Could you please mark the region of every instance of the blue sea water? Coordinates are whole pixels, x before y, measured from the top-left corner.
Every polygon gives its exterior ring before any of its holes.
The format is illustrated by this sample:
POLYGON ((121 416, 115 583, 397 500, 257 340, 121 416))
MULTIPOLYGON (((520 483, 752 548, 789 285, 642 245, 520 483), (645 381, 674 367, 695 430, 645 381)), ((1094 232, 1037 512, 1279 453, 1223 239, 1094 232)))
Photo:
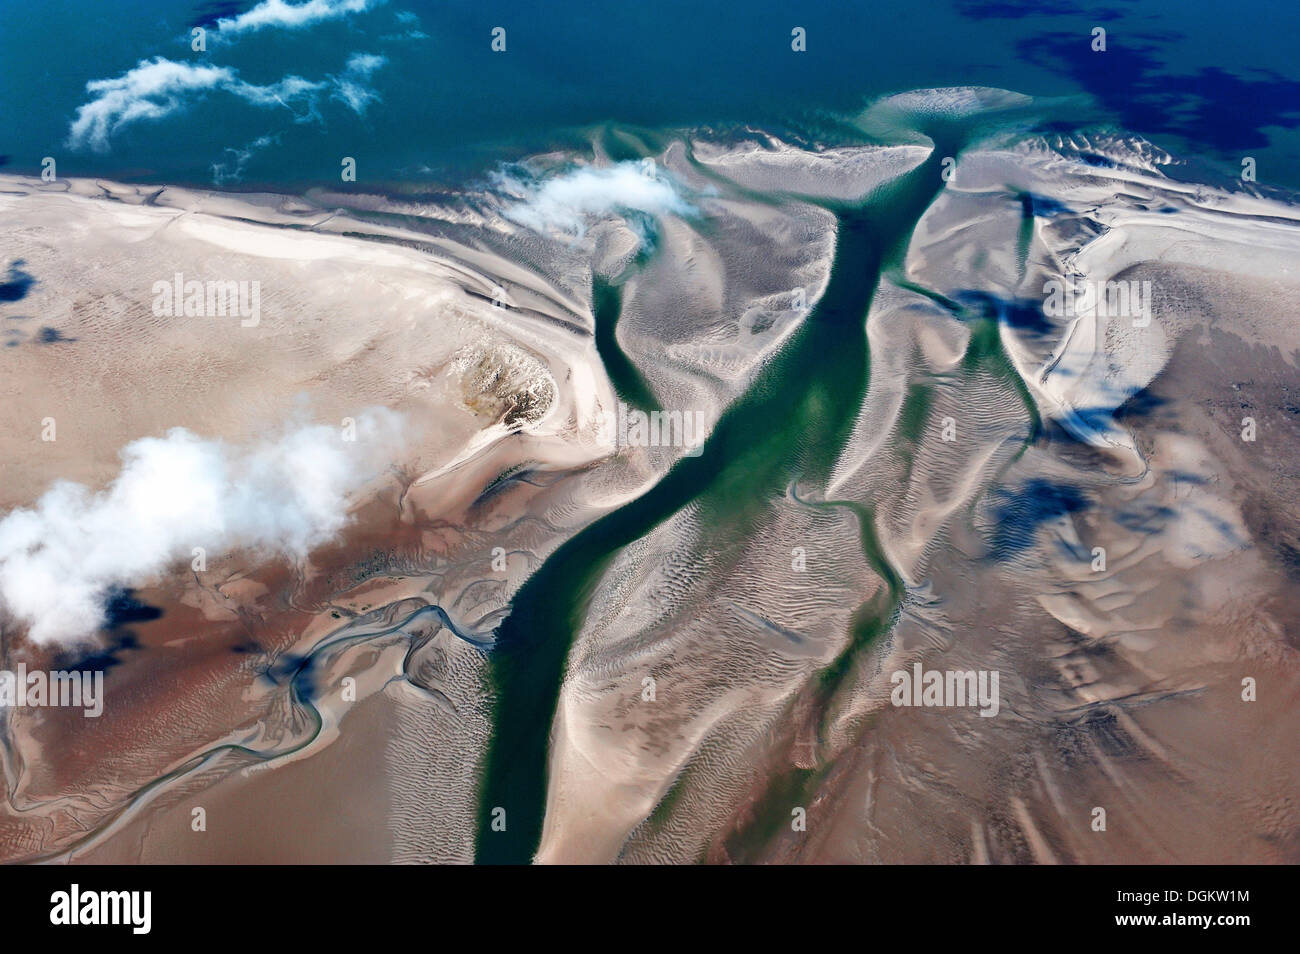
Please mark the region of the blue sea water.
POLYGON ((39 3, 0 2, 0 155, 7 171, 37 174, 45 157, 55 157, 58 174, 250 189, 339 185, 341 157, 357 159, 358 187, 436 187, 456 184, 506 158, 577 142, 599 124, 651 128, 744 124, 827 139, 844 133, 838 122, 877 96, 916 88, 975 85, 1000 87, 1039 96, 1076 96, 1078 125, 1107 125, 1146 136, 1177 155, 1217 163, 1231 174, 1246 156, 1255 157, 1261 185, 1300 186, 1300 60, 1295 55, 1300 6, 1292 0, 1263 0, 1247 5, 1207 0, 875 0, 871 3, 713 2, 665 0, 649 4, 536 3, 517 0, 314 0, 317 7, 341 12, 300 25, 233 31, 219 25, 258 7, 258 0, 49 0, 39 3), (153 86, 141 63, 212 71, 185 88, 153 86), (75 132, 80 109, 103 114, 100 137, 75 132), (191 29, 206 28, 206 51, 191 50, 191 29), (792 50, 792 29, 806 30, 806 52, 792 50), (1105 53, 1090 48, 1097 27, 1107 30, 1105 53), (505 51, 491 49, 495 27, 505 29, 505 51))

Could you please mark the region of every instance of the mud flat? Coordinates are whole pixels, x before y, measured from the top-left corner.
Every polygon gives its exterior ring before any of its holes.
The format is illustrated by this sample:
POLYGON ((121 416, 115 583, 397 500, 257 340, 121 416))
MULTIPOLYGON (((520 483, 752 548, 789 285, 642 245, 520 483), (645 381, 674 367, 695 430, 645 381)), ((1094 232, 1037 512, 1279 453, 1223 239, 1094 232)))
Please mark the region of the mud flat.
POLYGON ((1295 377, 1300 214, 1285 202, 1178 181, 1161 171, 1171 160, 1139 140, 1042 138, 1007 132, 989 118, 1021 102, 942 95, 873 111, 936 141, 934 153, 958 156, 956 176, 941 181, 936 162, 864 208, 878 222, 910 204, 919 214, 853 249, 844 239, 862 220, 841 211, 836 271, 879 276, 868 297, 833 279, 806 326, 842 320, 842 308, 860 308, 857 330, 843 323, 834 356, 814 345, 749 405, 770 412, 745 428, 739 408, 704 450, 720 454, 715 479, 618 555, 597 584, 567 668, 555 731, 542 861, 1169 862, 1284 862, 1296 859, 1295 766, 1282 755, 1296 729, 1295 518, 1283 513, 1297 474, 1289 383, 1295 377), (1001 703, 994 718, 973 707, 895 707, 890 676, 919 664, 943 672, 999 672, 1001 703), (1133 283, 1133 311, 1054 312, 1047 284, 1133 283), (763 483, 751 476, 781 445, 785 460, 763 483), (858 386, 839 359, 861 346, 858 386))
MULTIPOLYGON (((109 614, 105 628, 37 644, 12 613, 4 622, 8 660, 106 666, 108 705, 101 719, 73 721, 56 710, 10 710, 6 764, 11 810, 0 825, 9 857, 145 858, 293 859, 316 813, 354 804, 371 860, 469 860, 473 855, 477 787, 495 699, 485 655, 513 592, 559 543, 590 521, 651 487, 684 449, 619 445, 614 426, 618 398, 596 347, 593 274, 619 279, 619 348, 654 354, 658 404, 696 413, 710 426, 802 315, 783 306, 796 285, 815 286, 833 241, 828 215, 794 202, 785 213, 710 192, 707 211, 653 221, 611 208, 585 216, 581 234, 522 227, 505 214, 533 197, 471 192, 430 203, 388 196, 240 196, 73 180, 47 184, 9 176, 0 183, 0 204, 15 238, 9 253, 32 281, 21 301, 7 307, 3 423, 8 459, 4 512, 44 514, 39 501, 54 481, 75 481, 99 514, 122 475, 122 449, 180 428, 236 461, 301 426, 337 430, 378 409, 401 423, 397 440, 356 444, 337 532, 302 558, 285 556, 264 540, 205 553, 201 570, 175 555, 121 583, 125 613, 109 614), (268 829, 248 816, 266 788, 315 790, 331 779, 338 796, 302 810, 286 834, 211 854, 188 842, 190 803, 197 799, 243 832, 268 829), (257 311, 181 314, 189 282, 257 283, 257 311), (676 285, 679 300, 713 302, 709 328, 693 338, 688 322, 658 331, 641 316, 676 285), (313 759, 351 731, 372 741, 367 769, 345 774, 313 759), (659 252, 650 281, 624 262, 613 276, 602 255, 653 240, 659 252), (742 270, 736 260, 771 228, 772 268, 742 270), (779 231, 800 220, 816 241, 778 258, 779 231), (179 286, 175 307, 157 308, 159 287, 179 286), (729 275, 696 268, 701 254, 728 266, 729 275), (56 422, 56 439, 41 441, 45 419, 56 422), (388 752, 375 769, 374 744, 388 752)), ((364 838, 302 846, 301 858, 353 858, 364 838)))

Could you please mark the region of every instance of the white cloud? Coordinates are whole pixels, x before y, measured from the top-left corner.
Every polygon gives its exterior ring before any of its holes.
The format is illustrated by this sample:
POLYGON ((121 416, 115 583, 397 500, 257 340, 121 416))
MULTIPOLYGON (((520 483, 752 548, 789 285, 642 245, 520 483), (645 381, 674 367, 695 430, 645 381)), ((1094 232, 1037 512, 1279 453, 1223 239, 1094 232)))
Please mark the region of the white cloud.
POLYGON ((357 52, 350 57, 343 73, 318 82, 291 75, 269 85, 255 85, 242 80, 232 68, 175 62, 161 57, 143 61, 119 77, 89 81, 86 88, 94 97, 79 108, 69 130, 68 146, 75 149, 88 147, 100 152, 108 151, 111 136, 128 125, 144 120, 159 121, 209 92, 223 91, 261 108, 281 106, 293 112, 297 122, 318 118, 317 99, 327 91, 359 114, 364 112, 367 105, 380 97, 366 85, 372 73, 387 61, 385 57, 357 52))
POLYGON ((255 153, 279 142, 278 136, 264 135, 255 139, 242 148, 226 147, 225 151, 230 161, 212 162, 213 184, 218 186, 231 182, 240 182, 246 166, 255 153))
POLYGON ((274 438, 242 451, 177 427, 163 437, 137 439, 122 450, 122 471, 109 487, 97 493, 77 483, 57 481, 32 508, 15 509, 0 521, 0 603, 12 617, 29 627, 29 638, 38 643, 70 644, 89 639, 104 622, 104 598, 115 588, 146 583, 180 561, 190 562, 193 547, 203 547, 209 560, 236 550, 251 550, 264 559, 280 554, 297 560, 335 536, 347 522, 349 498, 398 455, 402 442, 400 416, 384 408, 373 408, 356 415, 356 441, 344 441, 342 429, 326 425, 290 427, 274 438))
POLYGON ((411 11, 400 10, 395 13, 398 24, 405 28, 402 32, 382 35, 381 39, 389 42, 420 40, 428 39, 429 35, 419 28, 420 24, 419 17, 411 11))
POLYGON ((333 87, 332 97, 344 103, 359 115, 363 115, 370 102, 379 101, 380 97, 368 85, 369 78, 378 69, 388 62, 386 56, 363 53, 355 53, 348 59, 343 75, 330 77, 333 87))
POLYGON ((312 96, 325 88, 327 83, 320 81, 314 82, 295 75, 289 75, 274 83, 260 86, 239 80, 226 85, 225 89, 251 103, 261 106, 280 105, 290 109, 292 103, 305 99, 310 100, 312 96))
POLYGON ((497 175, 497 185, 517 197, 518 201, 504 210, 504 214, 513 221, 538 231, 556 230, 572 234, 582 234, 587 219, 634 211, 658 217, 668 214, 688 215, 695 210, 678 192, 673 183, 657 171, 649 175, 641 163, 626 162, 603 168, 583 167, 536 184, 505 173, 497 175))
POLYGON ((322 21, 340 18, 351 14, 364 12, 383 0, 308 0, 302 3, 290 4, 280 0, 264 0, 250 9, 232 18, 222 18, 217 21, 218 30, 223 34, 233 34, 259 30, 266 27, 296 29, 322 21))
POLYGON ((360 53, 353 53, 349 58, 346 64, 346 72, 368 78, 373 72, 387 63, 387 57, 378 54, 360 53))
POLYGON ((95 97, 80 107, 69 131, 68 144, 75 149, 88 145, 99 151, 106 150, 110 135, 119 128, 144 119, 158 120, 181 108, 188 97, 235 82, 235 73, 228 68, 175 62, 159 57, 152 61, 143 60, 133 69, 119 77, 89 81, 85 89, 95 97))

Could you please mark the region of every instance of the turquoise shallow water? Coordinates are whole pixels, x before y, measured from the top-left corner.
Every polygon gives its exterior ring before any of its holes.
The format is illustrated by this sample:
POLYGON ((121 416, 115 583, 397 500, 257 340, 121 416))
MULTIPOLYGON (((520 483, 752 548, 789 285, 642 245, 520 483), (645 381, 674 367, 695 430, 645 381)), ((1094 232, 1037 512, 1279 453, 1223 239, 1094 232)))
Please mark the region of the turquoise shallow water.
POLYGON ((914 88, 956 85, 998 86, 1040 96, 1086 93, 1076 119, 1096 118, 1152 137, 1167 149, 1236 166, 1244 154, 1258 158, 1261 182, 1295 183, 1300 175, 1300 71, 1293 48, 1300 8, 1287 0, 1253 3, 1248 17, 1227 3, 1114 0, 1066 4, 1051 0, 883 0, 877 3, 701 3, 666 0, 654 4, 608 5, 409 0, 371 1, 363 11, 295 28, 268 28, 226 36, 218 22, 250 10, 254 2, 127 0, 114 4, 52 0, 42 4, 0 3, 0 151, 12 172, 36 173, 44 156, 54 156, 60 173, 241 188, 338 184, 341 156, 357 158, 359 187, 454 186, 504 158, 575 141, 584 128, 608 122, 649 127, 737 123, 833 135, 836 116, 854 112, 874 96, 914 88), (158 60, 230 72, 224 81, 201 88, 147 92, 148 82, 128 83, 134 121, 121 114, 100 148, 68 142, 79 109, 112 92, 86 84, 123 79, 142 62, 158 60), (206 53, 191 51, 189 30, 197 24, 209 29, 206 53), (1108 30, 1108 50, 1097 54, 1088 46, 1094 27, 1108 30), (294 77, 319 89, 290 95, 282 84, 294 77), (794 27, 806 30, 806 52, 790 49, 794 27), (349 59, 359 53, 378 66, 349 72, 349 59), (505 52, 492 52, 492 29, 505 28, 505 52))

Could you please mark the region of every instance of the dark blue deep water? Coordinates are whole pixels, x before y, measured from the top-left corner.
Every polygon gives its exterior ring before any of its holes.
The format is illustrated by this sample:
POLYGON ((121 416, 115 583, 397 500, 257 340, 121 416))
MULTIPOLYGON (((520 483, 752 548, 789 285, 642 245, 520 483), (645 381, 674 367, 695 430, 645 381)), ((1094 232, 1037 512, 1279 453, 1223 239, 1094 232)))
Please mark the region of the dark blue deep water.
POLYGON ((338 181, 342 156, 356 158, 360 186, 436 187, 456 184, 505 158, 582 140, 598 125, 660 127, 747 124, 830 139, 841 132, 836 121, 881 94, 934 86, 992 85, 1038 96, 1078 95, 1078 124, 1103 124, 1143 134, 1173 153, 1239 171, 1243 156, 1256 158, 1260 185, 1300 185, 1300 58, 1296 54, 1300 7, 1294 0, 1258 0, 1250 5, 1202 0, 874 0, 870 3, 709 2, 682 0, 622 4, 481 0, 315 0, 341 14, 298 25, 236 30, 222 25, 257 7, 257 2, 154 0, 0 0, 0 159, 7 171, 34 174, 49 155, 62 176, 99 175, 129 181, 291 189, 338 181), (194 26, 208 30, 205 53, 190 49, 194 26), (1096 27, 1107 30, 1107 52, 1090 49, 1096 27), (791 50, 793 28, 806 30, 806 52, 791 50), (505 52, 491 50, 493 28, 505 29, 505 52))

